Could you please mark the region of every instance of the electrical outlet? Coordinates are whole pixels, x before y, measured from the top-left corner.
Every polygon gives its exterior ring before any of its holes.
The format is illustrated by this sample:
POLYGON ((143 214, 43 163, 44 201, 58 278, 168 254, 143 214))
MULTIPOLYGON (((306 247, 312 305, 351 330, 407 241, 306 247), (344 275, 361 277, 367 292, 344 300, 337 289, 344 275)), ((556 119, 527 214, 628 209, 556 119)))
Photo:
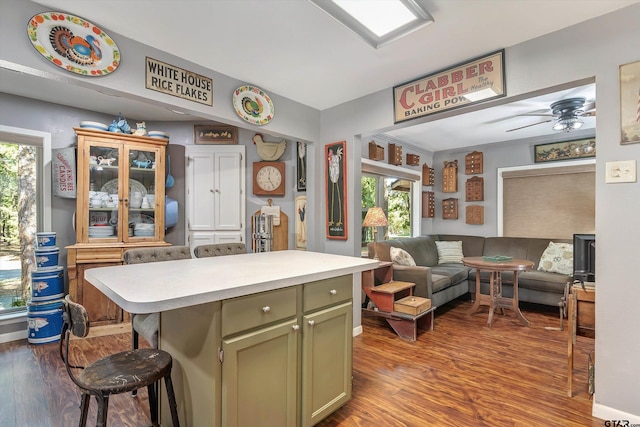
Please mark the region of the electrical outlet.
POLYGON ((606 168, 605 183, 615 183, 636 182, 636 160, 629 160, 627 161, 622 161, 606 162, 606 168))

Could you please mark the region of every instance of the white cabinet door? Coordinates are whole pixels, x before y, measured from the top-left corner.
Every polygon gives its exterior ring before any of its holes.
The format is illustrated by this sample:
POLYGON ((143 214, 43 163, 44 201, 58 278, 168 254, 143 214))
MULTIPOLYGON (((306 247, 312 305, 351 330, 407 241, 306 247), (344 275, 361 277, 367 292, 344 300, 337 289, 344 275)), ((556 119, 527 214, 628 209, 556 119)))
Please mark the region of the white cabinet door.
POLYGON ((210 150, 202 150, 198 147, 194 150, 187 146, 187 165, 185 170, 187 191, 186 203, 187 219, 187 227, 189 231, 214 231, 214 171, 213 152, 210 150))
POLYGON ((235 146, 186 146, 187 159, 186 176, 187 196, 186 200, 187 224, 187 233, 206 231, 214 232, 221 231, 226 232, 233 231, 235 236, 243 237, 246 206, 245 195, 245 147, 241 145, 235 146))
POLYGON ((242 153, 236 151, 232 152, 214 152, 214 230, 221 231, 241 230, 244 219, 245 194, 244 193, 244 170, 242 153))

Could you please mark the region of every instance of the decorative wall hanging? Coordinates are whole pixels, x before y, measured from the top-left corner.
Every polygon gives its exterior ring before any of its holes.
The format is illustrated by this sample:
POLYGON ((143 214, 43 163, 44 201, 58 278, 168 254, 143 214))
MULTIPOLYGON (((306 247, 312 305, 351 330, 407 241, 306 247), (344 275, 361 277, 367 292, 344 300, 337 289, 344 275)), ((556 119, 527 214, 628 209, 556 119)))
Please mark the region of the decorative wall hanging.
POLYGON ((435 196, 434 192, 430 191, 422 192, 422 218, 435 218, 435 196))
POLYGON ((459 107, 466 106, 496 98, 506 96, 506 83, 504 77, 504 49, 425 77, 394 87, 393 91, 394 99, 394 117, 395 123, 401 122, 459 107))
POLYGON ((146 56, 145 78, 146 88, 152 90, 181 98, 190 101, 206 105, 213 106, 213 79, 181 68, 146 56))
POLYGON ((420 156, 418 155, 406 153, 406 164, 410 166, 418 166, 420 162, 420 156))
POLYGON ((377 145, 373 140, 369 142, 369 159, 378 161, 383 160, 384 160, 384 147, 377 145))
POLYGON ((262 90, 254 86, 241 86, 234 91, 233 98, 233 105, 237 114, 244 120, 249 123, 257 125, 264 125, 271 121, 274 115, 274 105, 270 97, 262 90))
POLYGON ((430 168, 427 163, 423 164, 422 173, 422 185, 425 186, 433 186, 435 181, 435 172, 434 168, 430 168))
POLYGON ((283 139, 283 140, 275 142, 271 142, 265 141, 263 135, 257 132, 252 139, 253 142, 256 147, 257 153, 263 161, 275 161, 279 159, 283 155, 287 145, 287 141, 283 139))
POLYGON ((595 157, 596 155, 596 142, 594 137, 590 139, 577 140, 536 145, 534 148, 534 159, 535 163, 562 160, 568 160, 595 157))
POLYGON ((466 155, 465 156, 465 174, 470 175, 483 174, 483 152, 474 151, 466 155))
POLYGON ((306 196, 299 196, 295 198, 295 248, 304 250, 307 246, 307 233, 306 226, 307 228, 306 215, 306 208, 307 200, 306 196))
POLYGON ((402 161, 403 151, 403 147, 398 145, 391 143, 388 145, 389 151, 389 158, 388 163, 394 165, 402 165, 403 159, 402 161))
POLYGON ((484 224, 484 207, 479 205, 467 205, 466 208, 466 223, 473 225, 480 225, 484 224))
POLYGON ((465 184, 465 201, 484 201, 484 179, 481 177, 475 176, 468 179, 465 184))
POLYGON ((453 193, 457 192, 457 180, 458 160, 452 161, 445 161, 443 171, 443 193, 453 193))
POLYGON ((326 236, 329 239, 347 240, 348 236, 347 231, 347 208, 346 203, 347 199, 346 190, 346 142, 343 141, 335 143, 327 144, 324 151, 326 162, 326 201, 327 205, 326 236))
POLYGON ((306 143, 298 141, 296 145, 297 147, 297 162, 296 185, 297 191, 306 191, 307 176, 306 172, 307 160, 307 150, 306 143))
POLYGON ((30 19, 27 28, 29 38, 35 49, 48 60, 57 66, 67 71, 84 76, 102 76, 114 72, 120 64, 120 52, 115 42, 103 31, 98 27, 82 18, 67 13, 50 11, 37 14, 30 19))
POLYGON ((621 109, 620 113, 621 121, 621 144, 625 144, 640 143, 640 60, 632 63, 626 64, 620 66, 620 97, 621 109))
POLYGON ((217 125, 194 125, 194 144, 238 144, 238 127, 227 125, 217 125))
POLYGON ((442 218, 445 219, 449 219, 458 220, 458 198, 449 198, 442 201, 442 209, 443 207, 442 218))

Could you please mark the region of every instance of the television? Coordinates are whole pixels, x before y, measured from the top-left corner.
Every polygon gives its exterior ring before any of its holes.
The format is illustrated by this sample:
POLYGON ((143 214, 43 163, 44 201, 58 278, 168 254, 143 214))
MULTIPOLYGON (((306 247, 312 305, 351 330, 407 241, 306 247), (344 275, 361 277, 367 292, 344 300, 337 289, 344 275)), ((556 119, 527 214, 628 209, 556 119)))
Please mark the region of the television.
POLYGON ((573 268, 574 272, 573 277, 576 280, 583 282, 595 282, 595 234, 574 234, 573 239, 573 268))

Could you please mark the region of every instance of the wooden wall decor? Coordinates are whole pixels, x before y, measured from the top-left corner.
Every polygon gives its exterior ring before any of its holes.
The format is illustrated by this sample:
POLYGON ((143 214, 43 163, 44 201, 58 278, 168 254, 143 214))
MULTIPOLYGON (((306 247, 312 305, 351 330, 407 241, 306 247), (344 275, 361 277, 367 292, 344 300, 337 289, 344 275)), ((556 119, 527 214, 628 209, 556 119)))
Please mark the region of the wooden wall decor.
POLYGON ((430 191, 426 191, 422 193, 422 218, 435 218, 435 196, 434 192, 430 191))
POLYGON ((457 192, 457 180, 458 160, 444 162, 443 177, 443 192, 448 193, 453 193, 457 192))
POLYGON ((465 184, 465 201, 484 201, 484 178, 475 176, 468 179, 465 184))
POLYGON ((475 152, 470 153, 465 156, 465 175, 483 174, 483 152, 473 151, 475 152))
POLYGON ((389 147, 389 164, 396 165, 402 165, 402 158, 403 153, 402 146, 397 145, 390 142, 389 147))
POLYGON ((484 207, 479 205, 467 205, 466 208, 466 223, 474 225, 482 225, 484 222, 484 207))
POLYGON ((418 155, 406 153, 406 164, 412 166, 418 166, 420 162, 420 156, 418 155))
POLYGON ((378 145, 372 140, 369 144, 369 159, 378 161, 383 160, 384 160, 384 147, 378 145))
POLYGON ((456 198, 443 199, 442 204, 443 209, 442 218, 445 219, 451 219, 458 220, 458 199, 456 198))
POLYGON ((432 167, 431 169, 426 163, 423 165, 422 172, 422 185, 425 186, 433 186, 435 182, 435 171, 432 167))

